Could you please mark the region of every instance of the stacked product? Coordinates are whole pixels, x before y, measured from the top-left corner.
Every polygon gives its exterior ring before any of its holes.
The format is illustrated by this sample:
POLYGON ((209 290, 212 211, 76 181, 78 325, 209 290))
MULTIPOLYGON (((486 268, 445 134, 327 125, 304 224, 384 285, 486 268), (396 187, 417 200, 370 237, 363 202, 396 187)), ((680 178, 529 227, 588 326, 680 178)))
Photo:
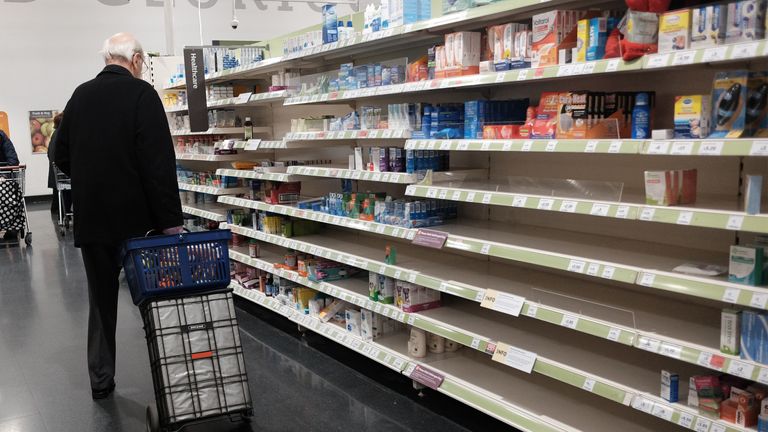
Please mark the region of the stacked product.
POLYGON ((356 66, 352 63, 345 63, 340 66, 337 79, 331 79, 329 87, 330 91, 341 91, 397 84, 406 82, 406 66, 393 61, 391 62, 366 64, 356 66))

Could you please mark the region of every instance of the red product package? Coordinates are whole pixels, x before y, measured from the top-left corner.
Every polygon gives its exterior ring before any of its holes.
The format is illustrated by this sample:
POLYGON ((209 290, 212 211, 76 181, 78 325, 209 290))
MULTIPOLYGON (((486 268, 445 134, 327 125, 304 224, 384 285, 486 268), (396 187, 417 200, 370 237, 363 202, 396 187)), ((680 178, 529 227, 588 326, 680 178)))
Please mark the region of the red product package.
POLYGON ((667 11, 672 0, 626 0, 626 3, 629 9, 638 11, 649 12, 661 13, 667 11))

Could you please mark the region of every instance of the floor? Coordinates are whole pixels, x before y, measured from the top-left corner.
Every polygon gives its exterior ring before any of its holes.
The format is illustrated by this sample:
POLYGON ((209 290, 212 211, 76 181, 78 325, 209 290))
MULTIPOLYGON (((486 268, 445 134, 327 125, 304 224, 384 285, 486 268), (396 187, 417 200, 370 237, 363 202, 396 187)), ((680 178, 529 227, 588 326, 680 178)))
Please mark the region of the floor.
MULTIPOLYGON (((46 204, 32 205, 30 215, 33 247, 0 247, 0 432, 144 431, 145 408, 153 399, 146 349, 137 309, 133 306, 126 288, 121 291, 118 339, 117 390, 112 398, 97 403, 91 400, 85 361, 85 340, 88 304, 81 258, 70 237, 60 241, 46 204)), ((256 415, 250 425, 222 422, 191 430, 222 431, 425 431, 457 432, 469 430, 428 409, 426 405, 386 385, 386 379, 377 381, 368 378, 358 369, 369 366, 348 367, 333 358, 335 347, 319 345, 279 328, 250 313, 238 311, 256 415)), ((436 402, 437 411, 463 412, 452 409, 436 402)), ((499 424, 481 430, 498 430, 499 424)))

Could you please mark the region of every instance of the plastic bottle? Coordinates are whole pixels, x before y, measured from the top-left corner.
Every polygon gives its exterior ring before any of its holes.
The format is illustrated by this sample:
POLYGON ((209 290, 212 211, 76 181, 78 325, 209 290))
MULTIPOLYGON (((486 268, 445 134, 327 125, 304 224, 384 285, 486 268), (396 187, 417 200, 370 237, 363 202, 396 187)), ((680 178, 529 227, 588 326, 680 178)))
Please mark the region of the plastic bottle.
POLYGON ((250 117, 246 117, 243 125, 244 127, 244 139, 247 141, 251 139, 253 139, 253 124, 250 117))
POLYGON ((632 120, 631 124, 632 130, 631 138, 636 139, 648 139, 650 136, 650 108, 648 104, 648 93, 638 93, 636 96, 634 108, 632 112, 632 120))
POLYGON ((355 31, 351 20, 348 20, 347 23, 345 30, 347 39, 348 38, 350 38, 354 37, 355 31))

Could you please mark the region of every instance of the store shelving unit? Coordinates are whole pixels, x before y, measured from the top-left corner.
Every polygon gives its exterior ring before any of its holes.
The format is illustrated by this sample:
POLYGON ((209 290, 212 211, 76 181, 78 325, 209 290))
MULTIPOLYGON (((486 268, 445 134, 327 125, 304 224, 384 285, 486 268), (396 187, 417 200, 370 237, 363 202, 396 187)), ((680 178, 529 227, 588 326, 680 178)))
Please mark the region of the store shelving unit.
POLYGON ((234 187, 226 188, 209 186, 201 185, 196 185, 183 183, 179 183, 179 189, 185 191, 198 192, 213 195, 234 195, 246 193, 251 189, 248 187, 234 187))
POLYGON ((221 155, 209 154, 181 153, 176 153, 176 160, 202 161, 207 162, 221 162, 238 161, 243 159, 245 155, 239 154, 221 155))
POLYGON ((222 206, 199 204, 190 204, 186 205, 182 205, 182 212, 188 214, 196 216, 216 222, 226 222, 227 218, 226 214, 227 208, 222 206))
MULTIPOLYGON (((172 136, 183 136, 206 135, 232 135, 243 134, 244 130, 242 127, 238 127, 222 128, 214 127, 202 132, 192 132, 188 129, 172 130, 171 132, 172 136)), ((269 133, 271 129, 267 128, 254 128, 254 133, 264 133, 269 133)))
MULTIPOLYGON (((342 217, 286 205, 274 205, 237 196, 249 189, 185 188, 218 195, 218 204, 313 221, 324 225, 318 234, 289 238, 224 223, 235 233, 261 242, 261 257, 251 259, 241 247, 230 250, 231 259, 464 345, 460 351, 416 359, 407 354, 407 331, 368 341, 347 333, 342 327, 307 316, 281 301, 233 283, 236 294, 418 381, 416 368, 425 368, 444 377, 435 389, 518 428, 530 431, 672 431, 743 432, 753 430, 699 415, 697 409, 684 405, 688 377, 697 374, 727 373, 768 385, 768 366, 720 352, 719 311, 726 306, 768 311, 768 289, 731 283, 725 276, 693 276, 674 271, 679 264, 700 263, 728 266, 728 244, 750 242, 755 234, 768 234, 768 215, 744 213, 737 180, 745 174, 766 173, 768 139, 643 140, 627 139, 474 139, 430 140, 412 138, 409 130, 383 130, 286 133, 289 116, 324 115, 330 104, 357 106, 419 101, 426 102, 534 97, 550 87, 600 90, 598 76, 614 89, 656 90, 662 104, 677 90, 660 78, 691 71, 685 92, 705 91, 693 85, 713 70, 760 66, 768 52, 766 40, 646 56, 631 62, 616 59, 432 80, 313 95, 287 95, 255 101, 220 101, 225 107, 265 102, 273 108, 271 131, 285 133, 281 140, 238 142, 236 160, 249 160, 249 152, 274 152, 274 160, 340 161, 353 146, 404 146, 406 150, 450 150, 451 171, 427 175, 361 171, 332 166, 292 166, 280 173, 217 167, 216 175, 279 182, 303 182, 302 193, 312 196, 338 191, 338 183, 318 179, 350 179, 356 192, 385 190, 389 195, 457 202, 460 217, 426 229, 446 238, 441 247, 428 248, 414 241, 429 231, 342 217), (341 262, 362 271, 373 272, 441 291, 443 306, 413 314, 370 300, 365 277, 319 283, 272 265, 282 261, 283 247, 341 262), (680 166, 702 168, 696 205, 668 207, 646 205, 637 178, 646 169, 676 169, 680 166), (521 175, 561 176, 565 178, 627 180, 621 196, 611 199, 516 191, 506 177, 521 175), (663 368, 681 373, 681 403, 671 403, 659 398, 659 373, 663 368), (383 262, 386 247, 397 248, 397 264, 383 262)), ((305 72, 331 70, 340 63, 394 53, 437 42, 445 32, 480 29, 489 24, 528 20, 532 14, 555 9, 602 6, 604 2, 585 0, 504 0, 482 7, 339 42, 206 76, 208 84, 263 78, 276 71, 299 67, 305 72)), ((186 207, 184 211, 221 222, 226 218, 214 208, 186 207)))

